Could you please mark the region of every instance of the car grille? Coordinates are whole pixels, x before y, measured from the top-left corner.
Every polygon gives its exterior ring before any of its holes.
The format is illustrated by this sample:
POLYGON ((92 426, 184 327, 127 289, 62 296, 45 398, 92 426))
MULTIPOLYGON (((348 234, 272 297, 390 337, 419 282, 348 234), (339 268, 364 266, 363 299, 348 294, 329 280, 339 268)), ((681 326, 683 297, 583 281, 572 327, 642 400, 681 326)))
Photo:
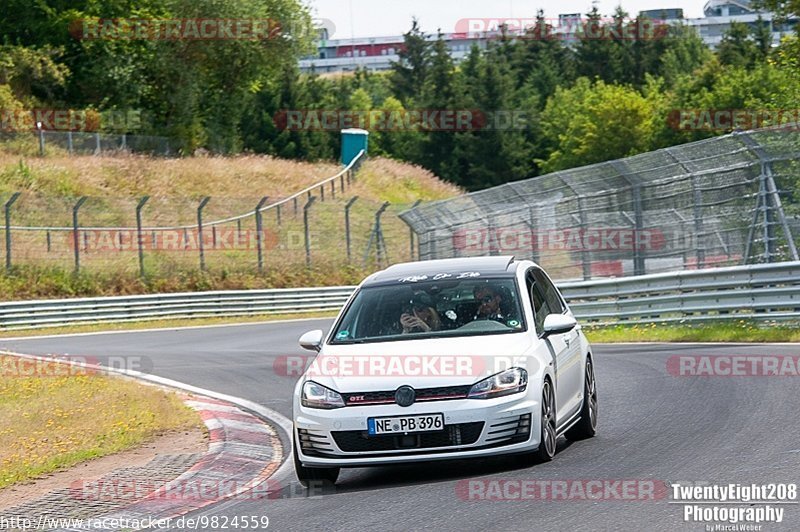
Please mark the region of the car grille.
MULTIPOLYGON (((443 400, 465 399, 469 392, 471 385, 464 386, 455 386, 431 388, 416 389, 416 402, 443 400)), ((357 393, 347 393, 343 395, 346 406, 363 406, 383 404, 395 404, 395 390, 390 391, 363 392, 357 393)))
POLYGON ((460 424, 446 425, 443 431, 413 434, 409 434, 404 436, 396 435, 370 436, 366 431, 332 431, 333 438, 340 449, 345 452, 389 451, 467 445, 474 444, 479 438, 485 422, 471 422, 460 424))

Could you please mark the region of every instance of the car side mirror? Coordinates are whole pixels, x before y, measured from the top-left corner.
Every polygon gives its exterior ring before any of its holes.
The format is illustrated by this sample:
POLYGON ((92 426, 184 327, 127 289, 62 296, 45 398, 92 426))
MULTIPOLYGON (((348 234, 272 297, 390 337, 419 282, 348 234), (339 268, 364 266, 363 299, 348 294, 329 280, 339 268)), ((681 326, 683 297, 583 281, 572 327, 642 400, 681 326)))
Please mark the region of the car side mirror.
POLYGON ((323 338, 323 330, 313 330, 305 333, 301 336, 299 340, 299 344, 302 348, 319 352, 320 351, 323 338))
POLYGON ((574 317, 562 314, 550 314, 545 318, 543 327, 544 329, 544 336, 546 337, 553 334, 562 334, 570 331, 576 327, 577 323, 574 317))

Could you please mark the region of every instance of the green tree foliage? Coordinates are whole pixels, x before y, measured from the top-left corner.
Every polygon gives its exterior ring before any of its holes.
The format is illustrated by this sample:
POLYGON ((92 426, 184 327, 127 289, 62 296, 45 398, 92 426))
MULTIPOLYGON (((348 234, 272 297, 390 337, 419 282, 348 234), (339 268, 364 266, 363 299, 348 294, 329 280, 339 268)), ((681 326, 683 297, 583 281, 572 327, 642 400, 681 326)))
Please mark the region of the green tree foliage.
POLYGON ((628 86, 606 84, 601 79, 594 83, 586 78, 580 78, 573 87, 566 89, 559 88, 547 104, 541 117, 544 134, 550 137, 558 146, 542 164, 544 171, 554 171, 628 156, 648 150, 654 130, 652 104, 639 92, 628 86))

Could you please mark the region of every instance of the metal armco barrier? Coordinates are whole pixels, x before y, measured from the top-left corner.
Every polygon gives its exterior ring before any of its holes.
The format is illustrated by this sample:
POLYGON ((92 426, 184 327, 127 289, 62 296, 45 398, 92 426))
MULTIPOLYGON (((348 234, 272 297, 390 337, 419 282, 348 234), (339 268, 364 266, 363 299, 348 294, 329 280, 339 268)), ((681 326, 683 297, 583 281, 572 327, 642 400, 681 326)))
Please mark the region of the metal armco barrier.
POLYGON ((557 283, 574 314, 583 322, 608 325, 638 322, 646 323, 691 322, 731 319, 800 319, 800 261, 666 273, 582 282, 557 283))
MULTIPOLYGON (((557 283, 573 311, 584 324, 613 325, 617 324, 683 322, 738 319, 800 320, 800 262, 781 263, 666 273, 590 281, 557 283)), ((190 318, 300 313, 338 310, 346 302, 354 286, 206 292, 133 296, 11 302, 0 303, 0 330, 32 329, 77 324, 152 320, 170 318, 190 318)))

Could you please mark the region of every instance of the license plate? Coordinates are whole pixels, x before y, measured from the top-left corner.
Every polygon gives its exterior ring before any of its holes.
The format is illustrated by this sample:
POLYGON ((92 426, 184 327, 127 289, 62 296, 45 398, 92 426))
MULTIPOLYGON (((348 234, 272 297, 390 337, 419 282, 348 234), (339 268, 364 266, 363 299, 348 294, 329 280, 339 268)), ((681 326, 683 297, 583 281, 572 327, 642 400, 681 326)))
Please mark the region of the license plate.
POLYGON ((444 429, 444 419, 443 414, 427 414, 425 415, 402 416, 394 417, 368 418, 368 434, 375 435, 402 433, 439 431, 444 429))

